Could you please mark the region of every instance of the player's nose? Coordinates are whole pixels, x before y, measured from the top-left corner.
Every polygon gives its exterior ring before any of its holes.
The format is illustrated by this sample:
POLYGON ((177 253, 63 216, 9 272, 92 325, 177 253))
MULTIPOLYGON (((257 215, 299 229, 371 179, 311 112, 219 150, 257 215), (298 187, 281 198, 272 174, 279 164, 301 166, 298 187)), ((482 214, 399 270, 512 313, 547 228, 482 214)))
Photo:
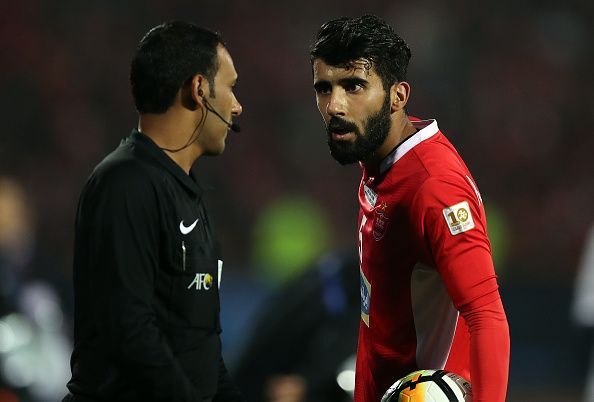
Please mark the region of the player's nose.
POLYGON ((331 116, 345 116, 346 112, 346 99, 343 91, 337 90, 333 90, 329 97, 328 103, 326 107, 326 113, 331 116))

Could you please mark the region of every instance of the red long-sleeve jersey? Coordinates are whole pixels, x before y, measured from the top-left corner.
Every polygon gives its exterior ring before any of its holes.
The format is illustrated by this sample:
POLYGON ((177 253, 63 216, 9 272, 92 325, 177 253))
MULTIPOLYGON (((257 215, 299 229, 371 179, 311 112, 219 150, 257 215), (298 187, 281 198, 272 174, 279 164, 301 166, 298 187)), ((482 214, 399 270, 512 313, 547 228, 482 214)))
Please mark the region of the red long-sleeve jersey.
POLYGON ((473 402, 501 402, 505 400, 509 359, 509 335, 507 322, 499 294, 491 254, 482 199, 476 184, 463 161, 452 145, 439 130, 435 120, 412 122, 418 131, 400 145, 384 159, 378 171, 364 169, 359 191, 359 244, 361 291, 361 317, 357 358, 355 402, 377 402, 391 384, 408 373, 420 369, 443 369, 457 373, 470 380, 473 386, 473 402))

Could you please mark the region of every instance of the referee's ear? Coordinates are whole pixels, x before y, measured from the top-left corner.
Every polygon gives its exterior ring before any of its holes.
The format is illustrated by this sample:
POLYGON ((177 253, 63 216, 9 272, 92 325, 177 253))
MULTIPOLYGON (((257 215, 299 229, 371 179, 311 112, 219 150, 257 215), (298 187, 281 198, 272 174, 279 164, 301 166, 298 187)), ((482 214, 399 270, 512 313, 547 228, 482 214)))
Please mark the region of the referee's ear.
POLYGON ((189 96, 193 105, 193 110, 196 110, 198 108, 205 109, 205 98, 209 92, 209 85, 208 81, 204 76, 200 74, 196 74, 192 79, 190 83, 189 90, 189 96))

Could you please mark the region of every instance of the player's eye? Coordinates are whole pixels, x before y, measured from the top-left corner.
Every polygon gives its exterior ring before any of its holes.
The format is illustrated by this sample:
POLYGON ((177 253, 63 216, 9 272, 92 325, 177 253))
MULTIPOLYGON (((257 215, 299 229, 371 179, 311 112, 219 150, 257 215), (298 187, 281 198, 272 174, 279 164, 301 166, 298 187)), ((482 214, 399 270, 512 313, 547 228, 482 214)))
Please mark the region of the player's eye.
POLYGON ((364 85, 363 85, 360 83, 349 83, 344 85, 344 88, 346 92, 355 93, 353 92, 358 92, 364 89, 364 85))
POLYGON ((314 85, 314 89, 317 95, 325 95, 330 93, 331 91, 331 86, 324 83, 319 83, 314 85))

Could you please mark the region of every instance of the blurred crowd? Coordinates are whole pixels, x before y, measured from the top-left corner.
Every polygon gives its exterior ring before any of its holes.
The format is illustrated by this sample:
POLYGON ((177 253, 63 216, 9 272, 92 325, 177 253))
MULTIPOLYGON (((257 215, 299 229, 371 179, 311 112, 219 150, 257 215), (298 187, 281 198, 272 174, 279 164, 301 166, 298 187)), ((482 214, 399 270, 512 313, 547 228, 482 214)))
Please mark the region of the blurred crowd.
MULTIPOLYGON (((60 1, 27 0, 0 5, 0 250, 0 315, 18 320, 41 339, 47 332, 68 357, 72 296, 70 287, 74 216, 81 187, 92 168, 132 130, 137 119, 129 89, 128 72, 133 49, 147 29, 168 19, 186 19, 222 32, 239 72, 237 95, 244 108, 241 133, 228 136, 226 152, 220 157, 198 160, 195 173, 209 186, 210 205, 224 246, 227 282, 223 281, 224 346, 240 372, 242 351, 258 328, 257 317, 272 306, 268 298, 292 280, 306 274, 327 251, 354 249, 359 167, 339 167, 329 156, 324 128, 315 106, 308 47, 321 23, 336 16, 374 13, 388 20, 409 43, 413 54, 407 77, 413 88, 408 113, 420 118, 434 118, 466 160, 484 196, 496 263, 512 334, 511 389, 527 401, 532 393, 554 387, 577 399, 588 354, 579 352, 591 343, 569 319, 569 307, 576 270, 587 231, 594 219, 594 137, 589 124, 594 123, 593 70, 594 8, 589 0, 559 1, 367 1, 285 2, 224 0, 216 2, 164 1, 60 1)), ((41 400, 57 393, 48 385, 30 398, 41 400)), ((0 318, 0 361, 7 356, 3 328, 0 318)), ((0 376, 17 372, 4 364, 0 376)), ((17 379, 16 390, 31 379, 17 379)))

